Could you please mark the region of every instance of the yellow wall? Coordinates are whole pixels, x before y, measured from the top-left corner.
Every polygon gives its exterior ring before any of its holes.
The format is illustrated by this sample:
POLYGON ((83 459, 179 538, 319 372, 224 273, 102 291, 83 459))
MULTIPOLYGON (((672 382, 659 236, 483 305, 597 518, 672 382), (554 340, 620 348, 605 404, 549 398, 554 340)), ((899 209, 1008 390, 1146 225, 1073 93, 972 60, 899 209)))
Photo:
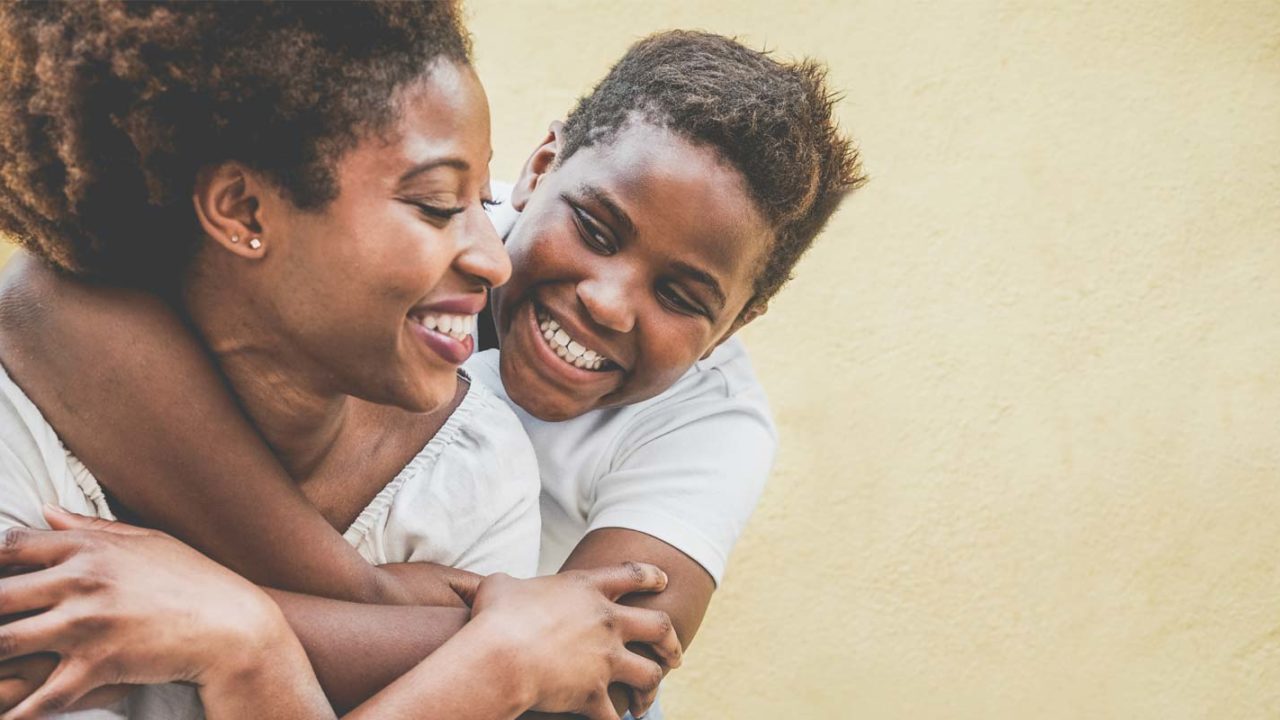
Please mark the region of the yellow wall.
POLYGON ((861 142, 873 180, 843 210, 767 317, 745 333, 779 419, 783 443, 779 464, 685 667, 669 680, 665 698, 671 720, 809 718, 1280 718, 1280 6, 1274 3, 1002 3, 955 0, 946 4, 810 2, 784 11, 778 2, 472 2, 479 65, 495 110, 495 176, 511 178, 541 132, 639 35, 666 27, 701 27, 826 60, 848 97, 840 116, 861 142))
POLYGON ((510 178, 543 131, 641 34, 678 25, 721 31, 792 54, 823 56, 848 97, 840 117, 860 140, 873 181, 845 207, 770 314, 745 334, 780 422, 783 444, 779 464, 686 666, 667 683, 668 713, 675 720, 805 718, 1278 718, 1280 713, 1280 9, 1277 3, 817 2, 470 2, 480 71, 495 110, 496 176, 510 178))

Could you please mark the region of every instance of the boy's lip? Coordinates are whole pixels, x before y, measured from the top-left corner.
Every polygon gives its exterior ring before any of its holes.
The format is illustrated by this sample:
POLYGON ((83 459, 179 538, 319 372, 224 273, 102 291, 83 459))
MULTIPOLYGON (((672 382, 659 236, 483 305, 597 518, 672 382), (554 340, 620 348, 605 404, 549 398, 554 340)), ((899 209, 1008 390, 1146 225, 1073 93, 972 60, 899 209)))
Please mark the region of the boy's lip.
MULTIPOLYGON (((540 364, 550 373, 555 384, 575 393, 584 387, 607 384, 612 385, 617 383, 620 375, 624 370, 620 368, 609 370, 588 370, 576 367, 565 362, 554 353, 544 340, 537 315, 539 306, 529 301, 520 312, 525 316, 518 321, 523 325, 523 332, 527 334, 527 340, 534 346, 532 350, 540 364)), ((560 315, 552 315, 559 321, 560 315)), ((573 330, 567 330, 571 335, 573 330)))
POLYGON ((627 371, 630 366, 630 359, 621 357, 616 347, 612 347, 597 335, 585 327, 573 314, 560 312, 541 302, 531 299, 529 302, 532 312, 535 332, 540 336, 542 330, 538 326, 538 313, 543 313, 552 319, 571 336, 574 340, 604 356, 614 365, 616 370, 627 371))

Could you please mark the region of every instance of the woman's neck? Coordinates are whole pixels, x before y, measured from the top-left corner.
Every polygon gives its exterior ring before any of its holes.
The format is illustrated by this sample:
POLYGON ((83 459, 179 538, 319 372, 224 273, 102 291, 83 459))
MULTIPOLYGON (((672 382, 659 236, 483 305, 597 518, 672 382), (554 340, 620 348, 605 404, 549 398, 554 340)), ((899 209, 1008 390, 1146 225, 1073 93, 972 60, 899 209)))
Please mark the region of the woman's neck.
POLYGON ((203 282, 197 274, 192 277, 183 293, 183 304, 188 317, 208 348, 243 409, 293 479, 300 482, 309 477, 335 447, 351 415, 351 397, 341 393, 322 380, 323 373, 290 349, 280 335, 267 328, 235 290, 217 282, 203 282))

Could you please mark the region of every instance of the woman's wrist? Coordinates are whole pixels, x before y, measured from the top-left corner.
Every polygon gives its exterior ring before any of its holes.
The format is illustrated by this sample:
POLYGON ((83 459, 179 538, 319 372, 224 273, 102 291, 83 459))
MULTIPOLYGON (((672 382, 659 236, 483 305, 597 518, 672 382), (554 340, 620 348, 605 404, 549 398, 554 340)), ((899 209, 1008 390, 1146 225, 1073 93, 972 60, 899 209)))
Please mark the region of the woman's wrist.
POLYGON ((240 620, 234 627, 213 634, 201 647, 201 670, 195 682, 202 687, 220 684, 231 684, 243 682, 248 678, 261 674, 264 664, 284 654, 289 654, 295 649, 305 660, 305 653, 278 606, 265 592, 258 590, 252 602, 246 602, 243 611, 237 615, 240 620))

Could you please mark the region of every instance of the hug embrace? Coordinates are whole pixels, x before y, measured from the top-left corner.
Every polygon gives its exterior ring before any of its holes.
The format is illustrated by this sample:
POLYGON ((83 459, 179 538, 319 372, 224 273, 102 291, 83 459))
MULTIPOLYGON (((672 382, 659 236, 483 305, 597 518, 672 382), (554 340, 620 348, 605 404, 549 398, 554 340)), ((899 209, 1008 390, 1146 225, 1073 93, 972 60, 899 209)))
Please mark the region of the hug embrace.
POLYGON ((777 442, 764 394, 734 333, 762 314, 843 198, 863 181, 855 148, 835 125, 823 68, 812 62, 785 63, 722 36, 678 30, 641 39, 538 143, 512 186, 491 184, 489 103, 470 63, 470 42, 455 3, 132 3, 101 2, 0 5, 0 231, 20 244, 0 283, 0 711, 15 719, 69 712, 109 718, 503 718, 565 712, 597 719, 649 713, 664 674, 680 665, 768 474, 777 442))

